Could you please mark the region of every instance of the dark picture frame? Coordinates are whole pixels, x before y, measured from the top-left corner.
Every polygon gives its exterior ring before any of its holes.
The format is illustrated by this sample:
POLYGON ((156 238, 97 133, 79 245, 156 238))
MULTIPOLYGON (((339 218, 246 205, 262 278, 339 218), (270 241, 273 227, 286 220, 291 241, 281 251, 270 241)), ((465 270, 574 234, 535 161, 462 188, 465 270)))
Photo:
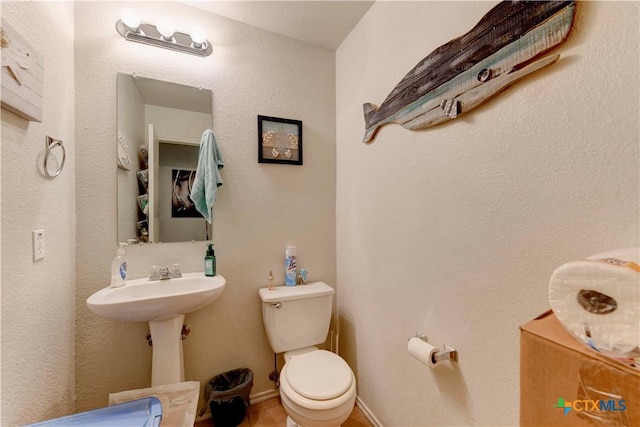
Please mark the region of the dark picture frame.
POLYGON ((197 210, 191 198, 191 189, 195 180, 196 170, 186 169, 172 169, 171 176, 171 218, 204 218, 197 210))
POLYGON ((302 165, 303 161, 302 121, 298 120, 280 118, 258 115, 258 163, 274 163, 279 164, 302 165))

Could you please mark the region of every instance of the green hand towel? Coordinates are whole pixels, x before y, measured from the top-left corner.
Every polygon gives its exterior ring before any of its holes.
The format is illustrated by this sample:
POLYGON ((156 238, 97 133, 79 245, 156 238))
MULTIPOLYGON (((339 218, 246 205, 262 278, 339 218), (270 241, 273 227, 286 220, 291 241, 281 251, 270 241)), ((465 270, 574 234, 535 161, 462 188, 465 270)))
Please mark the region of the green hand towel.
POLYGON ((191 198, 198 212, 199 211, 210 224, 212 220, 212 208, 216 199, 217 188, 221 186, 223 182, 219 171, 224 165, 222 154, 219 148, 212 130, 206 129, 201 138, 197 170, 191 194, 191 198))

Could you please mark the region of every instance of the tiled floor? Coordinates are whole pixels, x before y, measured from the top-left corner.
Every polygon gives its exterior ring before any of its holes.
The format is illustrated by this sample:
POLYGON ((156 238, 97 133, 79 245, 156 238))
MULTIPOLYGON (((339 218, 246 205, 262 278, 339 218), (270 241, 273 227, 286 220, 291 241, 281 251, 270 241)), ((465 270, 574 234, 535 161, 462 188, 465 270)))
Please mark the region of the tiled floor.
MULTIPOLYGON (((276 397, 253 405, 247 410, 247 414, 243 422, 239 427, 285 427, 287 415, 280 403, 280 399, 276 397)), ((355 406, 348 420, 341 427, 372 427, 367 419, 357 406, 355 406)), ((195 424, 194 427, 212 427, 211 420, 206 420, 195 424)))

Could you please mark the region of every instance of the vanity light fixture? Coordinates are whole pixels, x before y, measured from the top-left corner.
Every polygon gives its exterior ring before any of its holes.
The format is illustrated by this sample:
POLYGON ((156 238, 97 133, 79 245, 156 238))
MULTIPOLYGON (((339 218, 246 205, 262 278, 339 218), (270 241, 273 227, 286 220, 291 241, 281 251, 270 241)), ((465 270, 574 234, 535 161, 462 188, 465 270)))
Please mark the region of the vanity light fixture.
POLYGON ((205 38, 202 31, 198 29, 193 29, 193 35, 186 33, 175 31, 172 24, 166 21, 157 25, 146 23, 141 21, 133 10, 126 8, 121 12, 121 18, 116 23, 116 31, 127 40, 156 46, 200 56, 204 57, 210 55, 212 51, 211 43, 205 38))
POLYGON ((191 37, 193 42, 193 46, 196 48, 200 48, 206 43, 206 39, 205 38, 204 33, 201 28, 197 27, 193 27, 191 30, 191 37))
POLYGON ((139 32, 139 27, 141 22, 139 17, 135 11, 129 8, 126 8, 121 11, 121 18, 122 22, 126 27, 128 29, 133 32, 139 32))
POLYGON ((158 23, 157 27, 156 27, 161 36, 162 40, 167 41, 173 41, 173 36, 175 32, 173 25, 168 21, 167 20, 163 20, 158 23))

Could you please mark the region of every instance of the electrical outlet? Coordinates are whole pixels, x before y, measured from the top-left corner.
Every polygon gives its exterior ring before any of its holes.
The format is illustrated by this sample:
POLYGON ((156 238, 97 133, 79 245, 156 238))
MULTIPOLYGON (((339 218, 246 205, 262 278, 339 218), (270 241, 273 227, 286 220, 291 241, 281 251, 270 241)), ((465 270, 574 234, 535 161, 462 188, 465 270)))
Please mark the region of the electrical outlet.
POLYGON ((32 232, 33 252, 33 260, 36 261, 45 258, 45 233, 44 229, 40 230, 35 230, 32 232))

